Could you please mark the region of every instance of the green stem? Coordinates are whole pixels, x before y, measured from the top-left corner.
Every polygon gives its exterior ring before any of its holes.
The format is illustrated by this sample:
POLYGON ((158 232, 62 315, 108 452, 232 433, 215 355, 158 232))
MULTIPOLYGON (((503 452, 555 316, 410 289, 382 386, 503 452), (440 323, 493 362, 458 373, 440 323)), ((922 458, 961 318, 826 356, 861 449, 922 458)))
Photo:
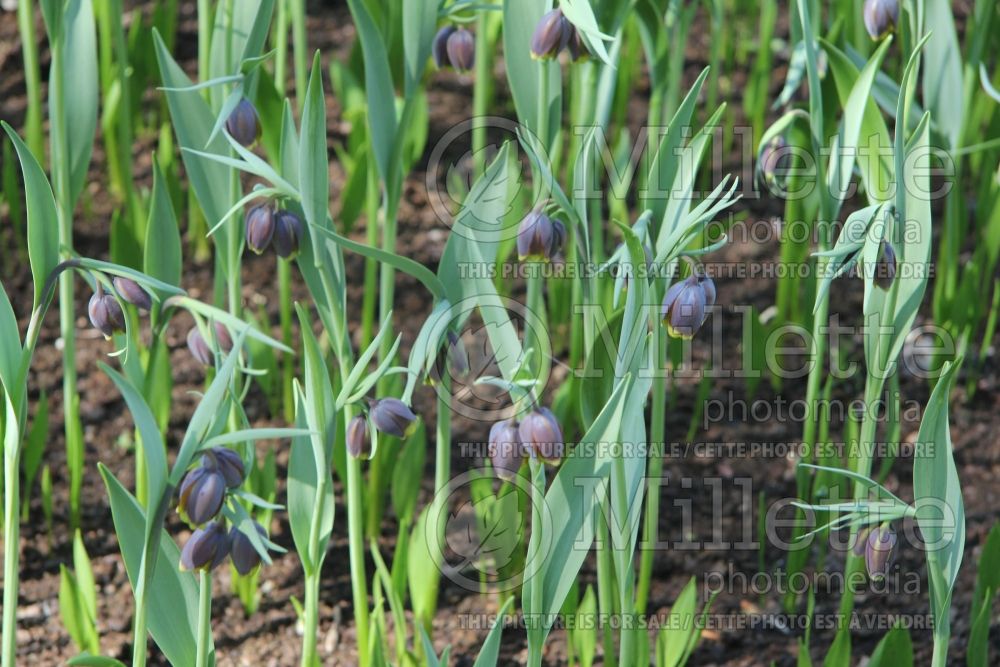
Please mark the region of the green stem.
MULTIPOLYGON (((639 579, 636 597, 635 611, 640 614, 645 613, 648 603, 652 572, 654 549, 651 545, 655 542, 658 528, 660 504, 659 481, 662 477, 663 465, 662 452, 655 450, 649 458, 647 468, 647 480, 656 480, 648 486, 642 540, 643 547, 640 557, 639 579)), ((666 341, 662 326, 654 326, 655 349, 654 368, 655 375, 653 380, 650 433, 650 443, 658 449, 665 439, 666 385, 665 369, 666 349, 666 341)))
MULTIPOLYGON (((446 490, 450 482, 451 428, 450 380, 446 373, 442 373, 441 384, 438 393, 435 441, 435 450, 434 507, 429 515, 437 521, 436 533, 438 545, 444 545, 447 513, 441 510, 447 498, 446 490)), ((431 569, 433 577, 438 578, 442 565, 443 549, 435 548, 432 552, 436 561, 431 569)), ((437 599, 437 587, 435 587, 434 603, 429 610, 430 618, 422 619, 427 626, 432 622, 437 599)))
POLYGON ((202 570, 200 574, 200 583, 196 657, 196 667, 208 667, 210 650, 212 602, 212 576, 209 570, 202 570))
POLYGON ((305 577, 305 596, 303 648, 301 663, 301 667, 313 667, 318 664, 317 654, 318 610, 319 587, 320 583, 319 570, 305 577))
POLYGON ((20 456, 16 424, 7 422, 4 429, 8 431, 13 430, 14 436, 5 433, 4 472, 4 573, 3 600, 3 623, 2 636, 3 640, 2 667, 16 667, 16 649, 17 611, 19 584, 19 529, 20 479, 19 460, 20 456))
POLYGON ((295 69, 296 97, 297 107, 301 111, 305 96, 307 85, 307 72, 305 14, 305 0, 288 0, 291 4, 293 54, 295 69))
POLYGON ((275 87, 280 97, 284 97, 286 90, 287 64, 288 32, 288 13, 287 0, 277 0, 277 12, 274 31, 274 47, 276 52, 275 56, 274 79, 275 87))
MULTIPOLYGON (((292 347, 292 309, 291 286, 291 266, 289 260, 278 258, 279 300, 279 313, 282 342, 287 346, 292 347)), ((294 359, 292 354, 283 354, 282 359, 282 395, 285 420, 290 423, 294 421, 294 398, 293 389, 294 359)))
POLYGON ((26 143, 38 161, 44 163, 45 153, 44 140, 42 132, 42 108, 40 75, 37 40, 33 10, 34 2, 22 0, 18 4, 18 24, 21 37, 22 52, 27 98, 25 122, 26 143))
POLYGON ((485 173, 485 151, 487 136, 487 128, 483 119, 489 112, 488 108, 492 82, 491 75, 492 60, 490 56, 490 45, 488 36, 489 12, 483 9, 477 16, 475 65, 475 79, 473 93, 473 120, 472 147, 473 153, 474 173, 477 177, 485 173))
POLYGON ((367 584, 364 559, 364 523, 362 513, 362 488, 363 480, 359 460, 348 455, 346 463, 347 473, 347 499, 350 567, 358 654, 360 667, 367 667, 369 663, 368 644, 369 615, 367 593, 367 584))
MULTIPOLYGON (((210 65, 210 48, 212 32, 212 16, 210 0, 198 0, 197 5, 198 39, 198 79, 202 82, 208 81, 210 77, 209 69, 210 65)), ((202 92, 205 99, 209 99, 209 89, 202 92)))
MULTIPOLYGON (((372 339, 374 334, 374 317, 376 305, 378 272, 377 262, 371 258, 365 258, 365 264, 362 309, 360 348, 365 349, 372 339)), ((367 182, 366 193, 366 214, 367 222, 366 235, 368 246, 375 247, 378 243, 378 216, 379 208, 377 167, 375 163, 373 151, 368 150, 366 178, 367 182)))

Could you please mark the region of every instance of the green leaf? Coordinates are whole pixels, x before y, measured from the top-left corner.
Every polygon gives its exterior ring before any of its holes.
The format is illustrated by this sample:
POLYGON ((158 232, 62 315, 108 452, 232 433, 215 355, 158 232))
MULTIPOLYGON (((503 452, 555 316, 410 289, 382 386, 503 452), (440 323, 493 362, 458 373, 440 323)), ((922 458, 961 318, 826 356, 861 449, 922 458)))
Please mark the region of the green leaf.
POLYGON ((14 383, 21 366, 22 348, 20 342, 20 335, 16 317, 6 292, 0 283, 0 385, 9 393, 14 387, 14 383))
POLYGON ((529 628, 529 642, 543 643, 546 636, 574 581, 594 539, 594 515, 607 491, 606 483, 611 473, 612 461, 610 447, 593 445, 618 442, 625 402, 633 381, 629 378, 620 383, 586 433, 561 466, 544 498, 544 507, 535 508, 544 523, 537 530, 533 528, 527 556, 530 569, 533 558, 538 558, 537 569, 526 573, 524 600, 531 602, 525 608, 525 613, 538 614, 543 623, 529 628))
POLYGON ((499 652, 502 635, 505 616, 513 605, 514 601, 514 597, 508 597, 498 613, 496 620, 493 624, 472 667, 495 667, 499 657, 499 652))
MULTIPOLYGON (((409 98, 419 87, 435 36, 440 0, 402 0, 403 30, 403 43, 406 69, 405 92, 409 98)), ((481 40, 486 36, 478 36, 481 40)))
POLYGON ((299 150, 298 169, 302 204, 308 226, 312 233, 313 245, 318 247, 320 240, 315 231, 328 228, 329 179, 327 147, 326 114, 319 51, 315 55, 304 102, 299 150))
POLYGON ((925 0, 924 5, 924 23, 931 28, 924 55, 925 62, 921 66, 923 105, 939 123, 939 128, 947 141, 947 148, 953 150, 959 148, 965 119, 964 104, 965 99, 962 54, 956 31, 951 3, 947 0, 925 0))
POLYGON ((662 628, 657 639, 657 667, 678 667, 684 658, 691 634, 698 631, 695 621, 695 616, 697 609, 697 591, 696 578, 692 577, 678 596, 670 610, 667 625, 662 628))
MULTIPOLYGON (((175 665, 195 665, 196 627, 198 615, 198 586, 194 576, 179 570, 180 551, 166 531, 161 531, 148 598, 148 625, 150 634, 168 661, 175 665)), ((142 508, 135 499, 103 464, 97 464, 108 491, 112 517, 129 580, 135 591, 142 555, 146 519, 142 508)))
POLYGON ((144 246, 144 272, 150 276, 171 285, 180 285, 182 268, 181 235, 169 192, 158 161, 153 159, 153 185, 144 246))
MULTIPOLYGON (((77 529, 74 536, 73 549, 73 558, 76 580, 82 608, 93 622, 97 620, 97 592, 90 560, 85 548, 80 530, 77 529)), ((91 650, 95 652, 99 651, 99 646, 91 646, 91 650)))
POLYGON ((117 659, 103 656, 91 655, 82 655, 70 659, 67 663, 70 667, 126 667, 126 665, 117 659))
POLYGON ((100 88, 98 78, 96 34, 93 9, 91 0, 70 0, 64 4, 62 20, 62 55, 60 71, 56 72, 54 67, 50 74, 50 87, 52 76, 61 75, 64 97, 63 119, 52 108, 53 96, 50 96, 50 120, 62 123, 68 150, 70 180, 67 200, 74 203, 85 185, 95 139, 100 88))
POLYGON ((926 406, 916 441, 933 445, 930 455, 915 458, 913 468, 913 486, 917 521, 924 541, 931 589, 932 612, 939 621, 948 610, 951 593, 963 557, 965 542, 965 514, 960 482, 955 464, 949 426, 949 398, 954 380, 962 360, 946 363, 926 406))
POLYGON ((423 477, 413 472, 423 470, 427 447, 426 434, 426 427, 423 420, 418 420, 418 425, 412 434, 405 441, 402 446, 399 460, 392 470, 392 482, 390 489, 393 507, 401 524, 408 525, 412 520, 421 483, 423 477))
POLYGON ((59 225, 53 192, 45 175, 36 159, 11 126, 4 121, 0 121, 15 147, 20 162, 24 180, 27 220, 28 249, 34 288, 34 308, 39 305, 46 280, 59 262, 59 225))
POLYGON ((168 468, 164 441, 152 412, 141 393, 126 377, 102 363, 98 364, 118 388, 125 400, 139 434, 138 443, 141 447, 145 463, 147 477, 145 507, 156 507, 167 486, 168 468))
POLYGON ((882 639, 877 646, 868 663, 868 667, 913 667, 913 648, 909 633, 904 627, 896 624, 882 639))
POLYGON ((615 66, 610 57, 603 41, 614 39, 600 31, 590 0, 561 0, 559 4, 565 16, 578 30, 586 42, 601 61, 609 67, 614 68, 615 66))
POLYGON ((382 35, 363 0, 348 0, 348 4, 356 26, 362 49, 365 67, 365 87, 368 103, 368 127, 380 176, 383 182, 387 182, 392 171, 397 131, 396 102, 394 89, 387 51, 382 35))
POLYGON ((851 634, 849 626, 845 624, 841 628, 837 633, 831 646, 823 661, 823 667, 850 667, 851 659, 851 634))

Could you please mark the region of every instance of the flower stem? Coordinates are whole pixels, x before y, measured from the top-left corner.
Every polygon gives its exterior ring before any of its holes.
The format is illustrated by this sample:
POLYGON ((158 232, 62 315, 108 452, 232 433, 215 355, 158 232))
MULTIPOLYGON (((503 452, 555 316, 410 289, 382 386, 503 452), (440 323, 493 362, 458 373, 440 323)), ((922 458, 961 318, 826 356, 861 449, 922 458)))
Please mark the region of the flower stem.
POLYGON ((208 667, 209 663, 211 632, 212 592, 212 574, 207 570, 202 570, 200 576, 199 610, 197 638, 196 667, 208 667))
POLYGON ((369 662, 368 647, 368 632, 369 616, 367 594, 367 584, 364 560, 364 523, 362 513, 362 487, 363 481, 359 459, 348 455, 346 463, 347 471, 347 499, 350 567, 359 663, 362 667, 367 667, 369 662))
POLYGON ((16 663, 16 650, 17 610, 19 585, 19 528, 20 510, 19 467, 18 426, 8 415, 8 420, 5 425, 4 478, 4 574, 3 601, 3 623, 2 634, 3 642, 2 663, 3 667, 13 667, 16 663))
POLYGON ((301 667, 312 667, 318 664, 316 651, 317 647, 319 581, 319 569, 317 568, 313 573, 306 575, 304 601, 305 605, 304 616, 305 626, 303 640, 303 651, 301 661, 301 667))

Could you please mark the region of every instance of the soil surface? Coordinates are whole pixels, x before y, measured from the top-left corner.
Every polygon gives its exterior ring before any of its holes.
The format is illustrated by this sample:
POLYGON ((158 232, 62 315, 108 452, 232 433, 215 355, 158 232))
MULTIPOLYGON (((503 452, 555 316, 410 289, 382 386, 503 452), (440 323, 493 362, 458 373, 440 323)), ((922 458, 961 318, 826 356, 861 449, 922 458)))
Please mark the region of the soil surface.
MULTIPOLYGON (((801 438, 801 421, 778 412, 780 405, 805 396, 805 378, 790 379, 778 390, 765 379, 750 396, 745 379, 725 372, 713 381, 706 406, 744 402, 761 411, 710 419, 686 438, 698 402, 700 377, 692 371, 673 381, 666 427, 668 439, 679 444, 665 461, 659 535, 671 548, 656 549, 649 613, 664 615, 692 575, 701 587, 728 583, 712 607, 712 623, 690 661, 698 665, 795 665, 802 628, 780 614, 780 594, 754 589, 754 574, 775 572, 787 555, 775 546, 719 546, 757 540, 759 493, 767 505, 795 496, 795 455, 788 446, 801 438)), ((96 462, 103 462, 129 488, 134 484, 130 415, 108 377, 96 367, 113 349, 87 324, 85 285, 77 284, 79 390, 87 464, 83 490, 82 532, 99 590, 98 617, 102 653, 125 660, 131 655, 131 595, 96 462)), ((30 396, 49 395, 52 409, 44 461, 53 474, 54 514, 51 530, 46 527, 37 485, 30 495, 29 519, 22 527, 18 647, 21 665, 61 665, 78 653, 58 618, 59 564, 73 562, 61 410, 61 353, 55 312, 47 317, 30 378, 30 396)), ((995 340, 982 343, 989 348, 983 365, 965 369, 976 374, 974 396, 955 395, 950 425, 967 513, 967 548, 953 603, 952 659, 961 661, 969 631, 970 603, 979 553, 987 532, 998 518, 1000 458, 1000 371, 995 340)), ((301 630, 290 598, 302 598, 303 580, 299 562, 291 551, 262 571, 260 610, 246 618, 238 598, 231 593, 228 567, 216 577, 213 629, 219 665, 297 665, 301 630)), ((774 266, 779 260, 779 243, 773 233, 767 240, 737 239, 709 260, 717 275, 719 310, 712 314, 719 336, 701 335, 694 341, 690 368, 740 369, 741 306, 764 312, 775 302, 776 280, 768 275, 747 279, 728 274, 731 266, 774 266)), ((897 616, 921 622, 928 605, 924 557, 904 541, 888 591, 866 591, 857 597, 858 628, 852 634, 855 660, 867 656, 897 616)), ((342 488, 337 482, 337 519, 325 566, 321 595, 320 655, 324 665, 355 665, 355 638, 342 488)), ((450 643, 455 665, 471 665, 486 632, 474 619, 498 609, 498 596, 472 594, 444 578, 433 634, 438 651, 450 643)), ((435 269, 449 229, 433 211, 425 183, 426 156, 407 181, 400 218, 399 250, 435 269)), ((103 145, 98 138, 89 182, 75 223, 76 249, 84 256, 107 258, 110 222, 115 203, 108 194, 103 145)), ((167 328, 175 386, 168 445, 176 448, 204 381, 204 370, 189 356, 183 340, 191 322, 180 316, 167 328)), ((14 13, 0 13, 0 118, 22 127, 25 101, 19 37, 14 13)), ((429 148, 452 127, 471 115, 471 79, 442 71, 431 76, 429 148)), ((340 2, 309 2, 309 49, 321 48, 324 58, 347 59, 355 35, 349 13, 340 2)), ((23 222, 12 220, 4 204, 0 240, 4 248, 0 275, 20 317, 26 318, 31 289, 26 263, 15 260, 23 222)), ((262 306, 277 321, 276 275, 273 256, 247 257, 243 266, 243 299, 254 310, 262 306)), ((407 352, 432 303, 416 281, 399 276, 394 315, 407 352)), ((901 453, 885 484, 903 499, 911 499, 912 444, 919 422, 919 410, 903 413, 901 453)), ((459 417, 454 424, 452 450, 455 473, 481 465, 466 455, 458 444, 485 440, 489 424, 459 417)), ((183 287, 195 298, 211 299, 212 266, 189 256, 191 238, 186 233, 183 287)), ((750 193, 734 209, 735 218, 768 226, 783 213, 780 201, 750 193)), ((194 2, 180 2, 177 58, 192 72, 196 29, 194 2)), ((834 290, 831 310, 852 321, 860 311, 861 287, 844 279, 834 290)), ((149 188, 155 136, 139 136, 133 151, 136 183, 149 188)), ((690 84, 704 65, 709 30, 692 30, 684 83, 690 84)), ((513 627, 503 634, 502 664, 522 664, 527 657, 524 631, 513 627)), ((246 410, 254 424, 281 424, 258 388, 249 395, 246 410)), ((738 69, 723 74, 720 91, 738 116, 745 73, 738 69)), ((900 378, 904 404, 924 405, 928 396, 927 382, 905 374, 900 378)), ((349 130, 336 99, 328 98, 330 143, 343 143, 349 130)), ((566 633, 556 629, 545 650, 546 665, 566 664, 566 633)), ((272 539, 292 551, 291 535, 284 512, 277 512, 271 527, 272 539)), ((637 126, 645 118, 649 87, 642 81, 636 83, 632 116, 637 126)), ((918 665, 930 662, 931 632, 912 629, 918 665)), ((433 390, 418 390, 414 408, 432 424, 435 401, 433 390)), ((830 628, 815 628, 812 634, 813 659, 821 659, 834 634, 830 628)), ((393 552, 397 525, 390 512, 383 527, 380 547, 388 560, 393 552)), ((838 384, 836 398, 847 401, 861 398, 863 377, 838 384)), ((431 432, 420 505, 430 499, 433 476, 433 436, 431 432)), ((287 444, 260 443, 258 456, 276 447, 279 481, 286 477, 287 444)), ((816 614, 835 614, 839 595, 817 591, 816 614)), ((331 203, 336 212, 345 174, 334 164, 331 203)), ((773 94, 781 90, 788 53, 776 57, 773 94)), ((734 171, 752 183, 735 154, 724 159, 721 171, 734 171)), ((830 549, 823 571, 842 571, 843 553, 830 549)), ((360 279, 352 282, 352 322, 359 321, 360 279)), ((851 359, 861 358, 861 338, 856 335, 843 342, 851 359)), ((592 558, 583 566, 582 585, 596 581, 592 558)), ((349 254, 349 276, 361 276, 364 262, 349 254)), ((181 544, 187 530, 173 519, 169 529, 181 544)), ((159 93, 148 91, 149 108, 156 108, 159 93)), ((554 389, 565 372, 558 368, 549 384, 554 389)), ((303 285, 295 283, 296 298, 308 299, 303 285)), ((165 662, 153 647, 149 664, 165 662)), ((1000 653, 1000 637, 994 632, 992 650, 1000 653)), ((781 20, 777 34, 787 35, 787 20, 781 20)), ((503 81, 498 96, 509 107, 503 81)), ((49 57, 42 49, 43 81, 49 57)), ((353 233, 364 236, 364 218, 353 233)), ((147 5, 128 3, 148 15, 147 5)))

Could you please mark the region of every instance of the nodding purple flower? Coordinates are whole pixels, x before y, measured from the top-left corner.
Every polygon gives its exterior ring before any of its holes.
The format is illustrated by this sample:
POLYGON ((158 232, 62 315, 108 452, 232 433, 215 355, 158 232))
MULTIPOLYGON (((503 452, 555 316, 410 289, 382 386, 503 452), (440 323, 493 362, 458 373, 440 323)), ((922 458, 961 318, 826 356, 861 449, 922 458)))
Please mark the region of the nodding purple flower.
POLYGON ((194 531, 182 549, 180 557, 180 566, 182 570, 210 570, 221 564, 229 553, 230 545, 229 534, 222 521, 216 521, 194 531))
POLYGON ((539 21, 532 35, 530 48, 532 58, 544 60, 556 58, 560 52, 569 45, 575 29, 571 22, 565 17, 561 9, 557 8, 546 13, 539 21))
POLYGON ((758 161, 758 172, 766 184, 770 185, 775 183, 778 169, 783 167, 788 160, 788 145, 786 140, 783 135, 777 135, 768 142, 761 150, 758 161))
POLYGON ((224 502, 227 488, 226 480, 222 473, 216 468, 201 465, 188 471, 181 483, 178 504, 178 510, 192 525, 201 525, 215 518, 221 510, 224 502))
POLYGON ((891 243, 886 240, 881 241, 878 256, 875 265, 873 279, 875 285, 886 291, 891 288, 897 273, 898 263, 895 251, 891 243))
POLYGON ((859 529, 855 536, 852 546, 852 551, 855 556, 860 556, 864 555, 867 547, 868 538, 872 530, 871 526, 866 526, 859 529))
POLYGON ((881 580, 887 575, 893 563, 897 541, 896 533, 892 526, 887 522, 871 530, 868 536, 865 549, 865 561, 869 577, 875 580, 881 580))
POLYGON ((464 28, 458 28, 447 37, 446 48, 448 59, 451 65, 456 71, 463 72, 469 71, 474 67, 475 59, 475 39, 472 33, 464 28))
POLYGON ((370 442, 368 421, 364 415, 355 415, 348 424, 346 431, 346 444, 349 455, 355 458, 359 458, 363 456, 367 457, 370 450, 370 442))
POLYGON ((524 448, 522 444, 518 426, 514 420, 508 419, 494 423, 490 430, 488 445, 488 452, 495 472, 500 479, 510 481, 516 477, 524 458, 524 448))
POLYGON ((214 357, 213 353, 196 325, 188 332, 187 339, 187 345, 190 353, 198 362, 205 366, 213 365, 214 361, 214 357))
POLYGON ((456 32, 457 28, 452 25, 448 25, 441 28, 437 33, 432 44, 432 53, 435 64, 439 70, 450 65, 450 61, 447 50, 447 45, 449 37, 456 32))
POLYGON ((565 445, 561 429, 555 416, 548 408, 538 407, 529 413, 522 419, 518 428, 518 435, 524 447, 529 454, 549 462, 557 462, 563 458, 565 445))
POLYGON ((269 203, 253 207, 247 214, 245 220, 245 232, 247 248, 258 255, 263 253, 271 242, 275 232, 275 215, 269 203))
MULTIPOLYGON (((234 526, 229 533, 229 551, 234 567, 241 576, 246 576, 260 565, 261 557, 248 536, 234 526)), ((253 526, 260 536, 266 538, 266 531, 258 522, 254 521, 253 526)))
MULTIPOLYGON (((676 283, 667 290, 662 306, 661 316, 670 336, 690 339, 696 334, 706 319, 706 310, 708 303, 708 294, 706 288, 696 275, 691 275, 686 279, 676 283)), ((714 283, 711 290, 714 297, 714 283)))
POLYGON ((517 238, 518 255, 520 260, 550 261, 561 252, 566 236, 565 226, 560 221, 552 219, 540 211, 532 211, 525 216, 520 223, 517 238))
POLYGON ((89 318, 93 326, 103 334, 105 338, 109 339, 116 333, 123 333, 126 327, 125 316, 120 304, 113 295, 105 294, 99 286, 90 299, 88 305, 89 318))
POLYGON ((247 99, 243 97, 230 114, 225 123, 226 130, 232 138, 245 147, 251 147, 261 136, 261 124, 255 106, 247 99))
POLYGON ((236 451, 223 447, 213 447, 206 451, 202 459, 202 467, 214 469, 222 475, 228 489, 235 489, 242 484, 246 476, 246 471, 242 457, 236 451))
POLYGON ((447 346, 447 358, 449 367, 453 376, 461 377, 469 373, 470 367, 468 355, 461 337, 456 333, 452 331, 448 331, 447 336, 448 341, 447 346))
POLYGON ((118 276, 113 279, 113 285, 115 290, 122 299, 142 310, 149 311, 152 307, 152 300, 150 294, 135 281, 121 276, 118 276))
POLYGON ((573 27, 571 36, 567 48, 570 58, 572 62, 579 62, 589 58, 590 54, 582 38, 580 31, 573 27))
MULTIPOLYGON (((189 351, 198 362, 205 366, 214 365, 214 354, 212 348, 201 333, 196 324, 187 334, 187 344, 189 351)), ((228 330, 222 323, 214 321, 215 341, 222 352, 227 353, 232 350, 233 342, 228 330)))
POLYGON ((894 30, 899 18, 899 0, 866 0, 863 9, 863 18, 866 30, 873 40, 879 40, 894 30))
POLYGON ((410 433, 416 422, 416 416, 408 406, 400 400, 395 398, 385 398, 370 402, 370 417, 375 428, 384 433, 401 438, 406 437, 410 433))
POLYGON ((702 273, 698 278, 699 283, 705 292, 706 298, 706 318, 707 316, 707 309, 708 309, 715 305, 717 296, 716 287, 711 277, 702 273))
POLYGON ((275 251, 279 257, 286 259, 292 257, 298 253, 300 240, 302 233, 302 223, 298 216, 288 210, 279 210, 274 215, 274 231, 272 240, 275 251))

